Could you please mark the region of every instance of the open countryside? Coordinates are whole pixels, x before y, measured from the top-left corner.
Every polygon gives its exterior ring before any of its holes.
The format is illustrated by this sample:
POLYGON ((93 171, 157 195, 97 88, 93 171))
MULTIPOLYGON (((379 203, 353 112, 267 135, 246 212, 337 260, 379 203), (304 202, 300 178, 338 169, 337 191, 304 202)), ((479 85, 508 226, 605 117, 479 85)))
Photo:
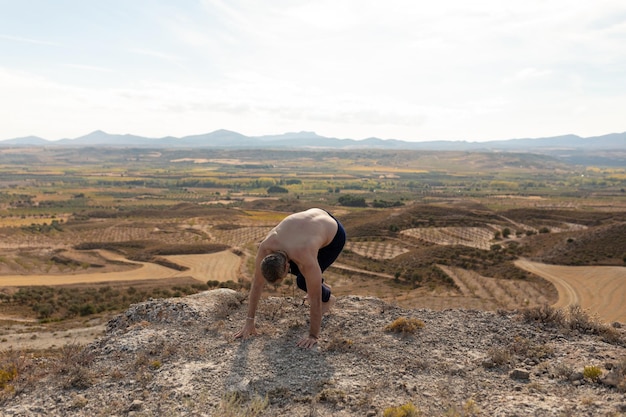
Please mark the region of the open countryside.
MULTIPOLYGON (((326 277, 336 295, 371 295, 409 308, 521 309, 546 304, 561 308, 576 304, 605 322, 626 322, 626 198, 624 169, 573 166, 542 156, 526 154, 498 155, 497 160, 480 153, 367 151, 222 151, 55 149, 30 148, 20 153, 0 153, 0 320, 4 327, 3 346, 10 346, 16 325, 21 333, 30 331, 24 322, 39 323, 30 330, 80 331, 86 318, 99 323, 142 299, 179 296, 218 286, 248 290, 257 244, 275 224, 292 212, 316 206, 332 211, 348 230, 348 242, 336 265, 327 271, 326 277)), ((292 281, 278 287, 266 286, 267 295, 298 294, 292 281)))

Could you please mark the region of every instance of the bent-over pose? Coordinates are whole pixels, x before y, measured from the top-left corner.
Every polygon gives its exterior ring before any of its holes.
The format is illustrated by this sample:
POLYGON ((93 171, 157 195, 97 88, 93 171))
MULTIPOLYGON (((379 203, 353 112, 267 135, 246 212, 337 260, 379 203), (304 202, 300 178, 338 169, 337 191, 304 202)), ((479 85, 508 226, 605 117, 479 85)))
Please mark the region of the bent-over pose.
POLYGON ((311 348, 316 344, 320 333, 322 315, 328 311, 336 301, 328 285, 323 282, 322 274, 336 259, 343 249, 346 239, 345 230, 339 221, 326 211, 318 208, 311 209, 289 215, 273 228, 260 244, 255 261, 255 270, 249 297, 248 315, 244 327, 233 336, 237 338, 245 338, 257 334, 254 321, 258 304, 265 282, 278 283, 290 272, 295 275, 298 287, 306 292, 310 305, 310 327, 308 336, 304 337, 296 344, 300 347, 311 348))

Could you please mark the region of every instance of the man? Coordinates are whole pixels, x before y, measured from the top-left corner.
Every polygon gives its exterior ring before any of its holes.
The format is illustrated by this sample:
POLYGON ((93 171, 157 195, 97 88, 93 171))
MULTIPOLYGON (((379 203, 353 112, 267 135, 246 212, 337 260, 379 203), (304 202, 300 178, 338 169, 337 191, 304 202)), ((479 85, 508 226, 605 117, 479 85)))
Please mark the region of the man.
POLYGON ((346 239, 345 229, 330 213, 318 208, 311 209, 289 215, 273 228, 260 244, 255 261, 255 271, 249 297, 248 313, 244 327, 233 336, 237 338, 245 338, 256 334, 255 315, 265 281, 278 284, 289 272, 297 276, 297 286, 306 292, 310 305, 310 325, 309 334, 298 341, 297 346, 308 349, 317 343, 321 328, 321 318, 334 304, 336 300, 330 291, 330 287, 323 282, 322 274, 336 259, 343 249, 346 239))

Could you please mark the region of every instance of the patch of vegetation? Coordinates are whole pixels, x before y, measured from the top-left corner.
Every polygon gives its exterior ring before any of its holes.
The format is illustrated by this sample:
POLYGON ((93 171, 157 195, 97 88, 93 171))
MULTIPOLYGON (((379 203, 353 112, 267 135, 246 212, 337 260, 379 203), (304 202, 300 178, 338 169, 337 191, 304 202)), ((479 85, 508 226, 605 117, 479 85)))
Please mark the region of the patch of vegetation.
POLYGON ((400 333, 404 335, 416 333, 418 329, 424 328, 425 324, 421 319, 401 317, 395 320, 391 323, 385 327, 385 331, 395 333, 400 333))
POLYGON ((9 308, 13 305, 30 307, 40 320, 48 321, 64 320, 80 316, 84 317, 96 314, 122 311, 131 305, 152 298, 158 298, 179 297, 196 293, 208 289, 207 285, 198 283, 189 285, 175 285, 169 288, 158 287, 146 289, 140 289, 130 286, 124 289, 107 286, 97 287, 72 287, 64 286, 54 287, 42 286, 20 287, 14 294, 4 294, 5 306, 9 308))
POLYGON ((626 222, 622 223, 610 224, 595 228, 591 231, 588 230, 568 233, 567 237, 542 235, 534 237, 525 244, 528 250, 538 255, 542 262, 556 264, 577 266, 588 265, 614 265, 618 266, 624 264, 624 253, 626 253, 626 222))
POLYGON ((602 369, 597 366, 591 365, 589 366, 585 366, 583 370, 583 377, 590 380, 595 382, 599 380, 599 379, 602 374, 602 369))
POLYGON ((422 416, 421 411, 411 403, 407 403, 400 406, 386 408, 383 412, 383 417, 418 417, 422 416))
POLYGON ((19 393, 23 388, 29 382, 27 376, 29 364, 23 352, 11 349, 7 351, 0 351, 0 405, 19 393))
POLYGON ((367 205, 364 197, 356 195, 342 195, 342 196, 338 198, 338 203, 343 206, 352 207, 367 207, 367 205))
POLYGON ((218 407, 218 415, 225 417, 256 417, 261 415, 267 409, 269 402, 267 396, 263 397, 256 395, 249 396, 249 395, 239 392, 231 392, 224 395, 218 407))
POLYGON ((608 343, 617 344, 625 342, 621 338, 620 333, 613 327, 602 322, 597 318, 592 316, 578 305, 569 306, 566 310, 556 309, 551 306, 545 305, 522 310, 521 315, 526 322, 534 323, 538 325, 556 327, 568 333, 574 331, 585 334, 597 335, 608 343))

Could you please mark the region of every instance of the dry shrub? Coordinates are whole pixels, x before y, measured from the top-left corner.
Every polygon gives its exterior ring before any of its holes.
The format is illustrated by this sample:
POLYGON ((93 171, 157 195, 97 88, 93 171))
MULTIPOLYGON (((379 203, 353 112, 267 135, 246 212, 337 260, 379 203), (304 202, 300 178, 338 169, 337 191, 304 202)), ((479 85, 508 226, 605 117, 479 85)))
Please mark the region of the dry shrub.
POLYGON ((491 360, 492 366, 499 366, 508 365, 512 359, 512 355, 509 349, 493 347, 489 349, 488 354, 491 360))
POLYGON ((78 343, 70 343, 61 348, 59 357, 56 366, 56 371, 61 377, 60 379, 62 387, 66 389, 85 389, 89 387, 93 384, 93 376, 92 371, 88 368, 93 362, 95 357, 94 353, 86 349, 78 343))
POLYGON ((510 350, 517 355, 526 358, 538 360, 548 357, 554 354, 554 348, 547 344, 538 344, 524 337, 516 336, 510 346, 510 350))
POLYGON ((574 370, 572 366, 566 363, 557 363, 553 368, 553 372, 556 377, 563 379, 569 379, 570 377, 574 372, 574 370))
POLYGON ((622 393, 626 393, 626 356, 624 356, 613 370, 614 371, 618 379, 616 388, 622 393))
POLYGON ((268 406, 269 402, 267 396, 263 397, 257 395, 249 396, 240 392, 233 392, 223 395, 218 408, 218 415, 225 417, 256 417, 261 415, 268 406))
POLYGON ((350 339, 339 336, 334 336, 326 346, 325 350, 332 352, 336 352, 345 353, 353 350, 354 346, 354 342, 350 339))
POLYGON ((36 375, 33 369, 31 358, 23 351, 10 349, 5 351, 0 351, 0 404, 1 404, 18 394, 27 386, 35 382, 42 375, 36 375))
POLYGON ((411 403, 407 403, 401 406, 393 407, 386 408, 383 413, 383 417, 418 417, 422 416, 422 412, 411 403))
POLYGON ((555 309, 555 308, 546 304, 522 310, 522 317, 526 322, 543 324, 548 325, 561 326, 566 322, 566 317, 562 309, 555 309))
POLYGON ((570 305, 566 311, 546 305, 536 307, 530 308, 522 310, 522 317, 527 322, 558 327, 568 332, 575 331, 585 334, 591 334, 600 336, 606 343, 618 344, 622 342, 621 337, 618 330, 611 326, 601 322, 597 317, 593 317, 578 305, 570 305))
POLYGON ((390 324, 385 327, 385 331, 389 332, 405 334, 413 334, 419 329, 424 327, 425 323, 421 320, 414 318, 399 317, 390 324))
POLYGON ((587 334, 592 334, 601 336, 604 341, 615 344, 620 342, 621 338, 618 330, 611 326, 601 322, 597 317, 590 316, 587 311, 583 310, 579 305, 573 305, 569 307, 567 324, 569 330, 578 331, 587 334))
POLYGON ((325 388, 317 394, 316 399, 319 402, 323 402, 333 404, 337 404, 342 402, 346 400, 347 395, 343 390, 335 388, 325 388))

